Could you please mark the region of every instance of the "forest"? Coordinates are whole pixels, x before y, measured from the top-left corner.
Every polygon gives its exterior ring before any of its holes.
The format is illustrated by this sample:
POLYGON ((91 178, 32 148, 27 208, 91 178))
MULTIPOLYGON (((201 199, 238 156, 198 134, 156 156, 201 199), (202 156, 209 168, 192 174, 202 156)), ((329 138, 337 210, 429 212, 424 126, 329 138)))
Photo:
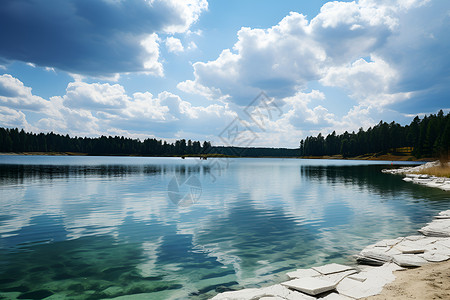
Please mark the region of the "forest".
POLYGON ((360 128, 358 132, 347 133, 347 131, 342 134, 337 135, 335 131, 325 137, 319 133, 317 137, 310 136, 305 139, 300 141, 300 156, 307 156, 340 155, 344 157, 354 157, 370 153, 383 153, 400 151, 400 148, 408 147, 412 150, 411 154, 417 158, 448 156, 448 152, 450 144, 450 112, 446 116, 441 109, 437 114, 425 115, 421 120, 417 115, 409 125, 403 126, 394 122, 388 123, 381 121, 376 125, 365 130, 360 128))
POLYGON ((165 141, 154 139, 147 139, 143 140, 127 138, 122 136, 103 136, 94 138, 88 137, 74 137, 52 133, 29 133, 17 128, 10 129, 6 128, 0 128, 0 152, 63 152, 82 153, 90 155, 128 155, 161 156, 218 155, 246 157, 260 157, 264 156, 277 157, 293 157, 299 155, 298 149, 270 148, 254 148, 211 146, 211 143, 206 141, 202 142, 182 139, 171 143, 165 141))
POLYGON ((67 135, 56 134, 52 132, 48 133, 29 133, 17 128, 10 129, 6 128, 0 128, 0 152, 67 152, 84 153, 92 155, 139 155, 158 156, 185 155, 206 153, 211 146, 210 142, 206 142, 178 140, 173 143, 169 143, 165 141, 149 138, 142 141, 138 139, 127 138, 122 136, 83 137, 71 137, 67 135))
POLYGON ((371 153, 384 153, 391 152, 399 154, 405 147, 414 156, 418 158, 429 157, 441 157, 444 153, 447 157, 450 144, 450 112, 446 116, 441 109, 437 114, 425 115, 422 119, 416 116, 409 125, 403 126, 394 122, 388 123, 381 121, 376 125, 365 130, 360 128, 358 132, 338 134, 334 131, 325 137, 320 132, 317 137, 310 136, 300 142, 300 149, 236 147, 212 146, 210 142, 191 141, 183 139, 170 143, 152 138, 141 140, 121 136, 81 137, 73 137, 52 133, 37 133, 26 132, 17 128, 0 128, 0 152, 65 152, 82 153, 90 155, 133 155, 154 156, 221 155, 243 157, 285 157, 339 155, 346 157, 354 157, 371 153))

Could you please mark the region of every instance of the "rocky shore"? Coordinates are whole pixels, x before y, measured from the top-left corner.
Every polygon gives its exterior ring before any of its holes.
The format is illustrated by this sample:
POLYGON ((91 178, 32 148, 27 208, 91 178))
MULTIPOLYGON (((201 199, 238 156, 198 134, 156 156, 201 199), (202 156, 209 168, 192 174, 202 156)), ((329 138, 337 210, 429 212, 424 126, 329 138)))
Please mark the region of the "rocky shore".
POLYGON ((437 167, 440 163, 438 160, 433 162, 429 162, 425 164, 413 167, 405 167, 397 169, 386 169, 382 170, 383 173, 401 175, 406 176, 402 179, 405 181, 423 185, 430 187, 434 187, 439 188, 445 191, 450 191, 450 178, 433 176, 422 174, 418 174, 422 171, 431 167, 437 167))
POLYGON ((394 271, 418 267, 431 263, 442 262, 450 259, 450 209, 439 214, 428 224, 418 231, 422 234, 381 241, 367 247, 354 257, 360 265, 356 267, 332 263, 327 265, 297 270, 286 274, 290 280, 264 288, 252 288, 221 293, 211 299, 217 300, 280 300, 284 299, 291 300, 307 300, 322 299, 326 300, 351 299, 359 299, 379 294, 385 285, 395 280, 394 271))
MULTIPOLYGON (((360 299, 380 294, 385 286, 393 282, 396 278, 395 271, 410 269, 441 262, 450 262, 450 209, 440 213, 429 223, 418 231, 421 234, 379 241, 375 244, 368 246, 355 256, 358 266, 348 266, 334 263, 305 269, 300 269, 286 274, 287 281, 264 288, 250 288, 237 291, 230 291, 218 294, 212 300, 308 300, 321 299, 328 300, 351 299, 360 299)), ((406 177, 419 184, 423 184, 425 179, 429 179, 426 185, 433 187, 438 187, 444 190, 450 190, 450 181, 417 175, 417 177, 406 177)), ((431 166, 435 166, 436 162, 431 162, 417 167, 386 170, 382 172, 394 174, 409 174, 431 166)))

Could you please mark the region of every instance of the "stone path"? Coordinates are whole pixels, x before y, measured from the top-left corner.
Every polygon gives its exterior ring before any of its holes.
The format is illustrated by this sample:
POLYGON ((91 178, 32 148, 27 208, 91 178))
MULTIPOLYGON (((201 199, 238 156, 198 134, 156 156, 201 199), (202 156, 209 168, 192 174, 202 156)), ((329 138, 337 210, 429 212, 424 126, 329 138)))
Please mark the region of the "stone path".
POLYGON ((211 299, 218 300, 304 300, 311 300, 318 299, 331 300, 358 299, 378 294, 382 291, 383 287, 395 279, 393 272, 401 269, 421 266, 429 263, 445 261, 450 259, 450 209, 439 214, 427 225, 418 231, 422 234, 381 241, 367 247, 355 256, 357 262, 361 264, 357 268, 338 264, 332 264, 306 269, 300 269, 286 274, 291 280, 264 288, 253 288, 221 293, 211 299))

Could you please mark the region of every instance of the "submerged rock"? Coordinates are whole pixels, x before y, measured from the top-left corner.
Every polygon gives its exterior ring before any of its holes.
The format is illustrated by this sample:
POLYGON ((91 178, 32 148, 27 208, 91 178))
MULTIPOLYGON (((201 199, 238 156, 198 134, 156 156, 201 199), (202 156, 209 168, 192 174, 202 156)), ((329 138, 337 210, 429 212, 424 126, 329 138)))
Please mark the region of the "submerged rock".
POLYGON ((17 298, 18 299, 43 299, 48 297, 54 294, 53 292, 45 289, 40 289, 42 290, 38 290, 20 294, 17 298))

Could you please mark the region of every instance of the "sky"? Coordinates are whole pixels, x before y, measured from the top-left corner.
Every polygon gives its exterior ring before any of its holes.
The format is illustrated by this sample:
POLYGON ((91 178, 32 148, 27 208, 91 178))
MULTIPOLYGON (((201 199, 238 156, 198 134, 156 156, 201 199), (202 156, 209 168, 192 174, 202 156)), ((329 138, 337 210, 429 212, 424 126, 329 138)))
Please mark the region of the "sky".
POLYGON ((179 139, 209 141, 214 145, 285 147, 298 147, 299 141, 309 135, 349 132, 376 125, 380 120, 408 125, 414 116, 450 110, 450 34, 450 0, 361 0, 357 1, 255 0, 238 1, 234 0, 3 0, 0 9, 0 127, 17 127, 33 132, 52 132, 80 136, 118 135, 141 139, 154 138, 172 141, 179 139))

